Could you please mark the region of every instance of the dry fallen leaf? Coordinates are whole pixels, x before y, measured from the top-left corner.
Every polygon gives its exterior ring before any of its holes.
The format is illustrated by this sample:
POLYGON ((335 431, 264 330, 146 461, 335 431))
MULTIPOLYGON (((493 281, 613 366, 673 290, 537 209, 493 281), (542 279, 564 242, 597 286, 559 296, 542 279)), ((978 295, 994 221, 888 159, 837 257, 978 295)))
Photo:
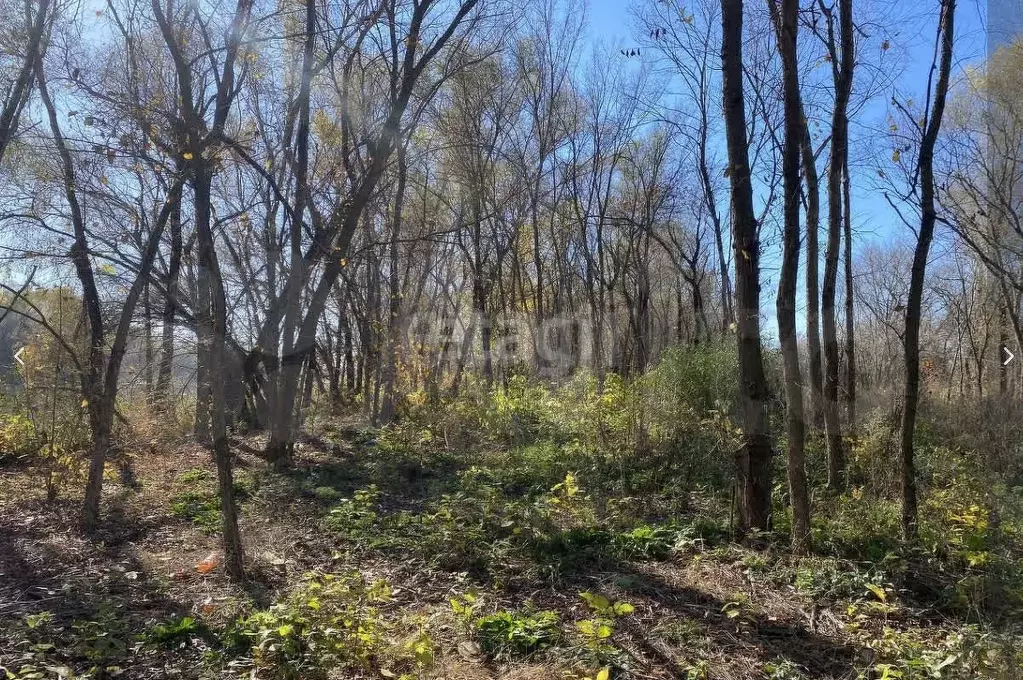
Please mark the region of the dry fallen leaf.
POLYGON ((470 641, 463 641, 458 643, 457 649, 460 656, 467 660, 475 660, 483 653, 480 647, 477 643, 470 641))
POLYGON ((201 574, 208 574, 218 567, 220 562, 219 554, 216 551, 212 552, 196 566, 196 571, 201 574))

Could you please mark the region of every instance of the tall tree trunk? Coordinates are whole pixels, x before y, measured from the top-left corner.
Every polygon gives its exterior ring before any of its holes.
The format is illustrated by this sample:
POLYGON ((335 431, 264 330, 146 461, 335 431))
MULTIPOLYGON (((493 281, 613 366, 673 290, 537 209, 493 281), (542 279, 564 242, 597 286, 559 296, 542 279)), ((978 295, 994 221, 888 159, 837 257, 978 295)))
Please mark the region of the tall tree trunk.
POLYGON ((151 407, 155 402, 155 379, 154 372, 155 354, 152 324, 152 307, 148 280, 144 285, 143 298, 143 314, 144 372, 144 380, 147 406, 151 407))
POLYGON ((284 317, 282 360, 271 391, 270 436, 266 449, 267 459, 275 466, 285 465, 292 458, 297 414, 301 404, 297 401, 300 372, 315 348, 296 337, 302 322, 302 289, 306 276, 302 245, 305 212, 310 202, 311 192, 308 180, 309 160, 310 106, 314 43, 316 36, 316 5, 314 0, 306 0, 305 7, 303 54, 297 100, 297 122, 295 138, 295 161, 294 168, 295 200, 290 227, 290 279, 287 286, 288 296, 284 317))
POLYGON ((701 101, 701 118, 698 147, 701 183, 703 190, 705 202, 713 226, 720 281, 720 301, 722 308, 721 329, 722 337, 726 334, 729 327, 734 320, 734 312, 732 308, 732 297, 733 293, 728 264, 725 256, 722 221, 718 211, 713 184, 711 180, 707 157, 709 118, 706 101, 701 101))
POLYGON ((798 76, 797 45, 799 0, 781 0, 780 12, 776 0, 770 0, 783 68, 785 127, 785 139, 783 152, 784 208, 783 253, 776 305, 780 341, 784 366, 785 392, 786 396, 787 470, 793 519, 792 528, 792 547, 797 554, 808 554, 811 546, 810 513, 805 466, 805 421, 802 382, 796 324, 796 299, 800 250, 800 150, 803 134, 802 110, 798 76))
POLYGON ((209 302, 209 307, 198 310, 201 316, 199 342, 206 347, 206 355, 210 363, 207 371, 210 382, 210 434, 218 478, 218 487, 221 504, 224 565, 228 575, 237 580, 244 578, 243 553, 237 517, 237 507, 234 495, 233 468, 226 426, 225 382, 229 373, 225 370, 227 321, 226 296, 211 229, 211 192, 212 174, 202 156, 202 150, 195 143, 193 155, 198 161, 194 168, 193 186, 199 266, 204 273, 199 279, 209 288, 205 297, 209 302))
POLYGON ((846 373, 845 389, 847 426, 850 437, 855 437, 857 428, 856 395, 855 314, 855 305, 853 271, 851 216, 851 180, 849 172, 849 160, 847 152, 844 159, 843 182, 843 215, 845 244, 844 253, 845 315, 845 339, 846 373))
POLYGON ((999 322, 998 320, 999 334, 998 359, 999 363, 999 393, 1004 396, 1006 394, 1008 386, 1008 366, 1006 362, 1008 338, 1008 327, 1007 309, 1009 302, 1007 298, 1000 307, 999 312, 999 322))
POLYGON ((88 367, 81 377, 82 394, 87 404, 92 441, 92 447, 81 520, 84 532, 91 533, 98 527, 104 468, 110 444, 112 414, 107 414, 103 397, 103 374, 106 360, 105 353, 106 342, 99 295, 90 259, 85 220, 77 192, 77 182, 73 160, 60 129, 56 108, 48 92, 43 61, 37 53, 34 65, 41 99, 47 112, 50 127, 59 155, 64 182, 64 193, 70 209, 74 240, 70 250, 70 256, 82 289, 82 302, 89 326, 89 341, 88 367))
POLYGON ((401 288, 398 245, 401 234, 403 214, 404 196, 406 190, 408 167, 404 148, 400 148, 397 153, 398 167, 398 174, 392 219, 392 229, 389 247, 389 263, 388 320, 383 372, 384 386, 380 417, 381 424, 388 424, 396 418, 397 410, 397 364, 402 332, 401 305, 401 288))
POLYGON ((854 61, 854 29, 852 17, 852 0, 839 0, 839 21, 840 47, 836 48, 833 36, 834 22, 828 17, 829 47, 832 59, 835 88, 835 101, 832 119, 832 136, 828 183, 829 217, 824 280, 822 292, 823 335, 825 364, 824 389, 824 411, 828 458, 828 486, 833 489, 841 489, 844 485, 845 459, 839 414, 839 348, 837 335, 836 298, 840 251, 842 212, 842 184, 848 140, 848 126, 847 109, 851 91, 854 61))
POLYGON ((181 184, 178 184, 176 189, 168 199, 172 204, 169 223, 171 242, 166 289, 166 297, 162 320, 162 328, 161 347, 156 389, 158 401, 166 413, 171 405, 171 387, 174 357, 174 334, 179 292, 179 281, 182 252, 181 210, 180 204, 182 197, 181 184))
POLYGON ((744 535, 752 530, 767 530, 770 525, 771 501, 771 461, 773 442, 767 415, 769 389, 763 367, 760 331, 760 293, 759 270, 760 248, 753 198, 749 160, 743 82, 742 44, 743 0, 722 0, 722 41, 721 50, 723 103, 728 152, 732 219, 732 237, 736 275, 736 317, 739 369, 739 415, 743 432, 743 442, 736 456, 737 475, 738 533, 744 535))
POLYGON ((356 365, 354 353, 354 348, 353 335, 349 318, 349 313, 347 309, 341 309, 342 319, 345 375, 345 381, 347 396, 351 397, 358 392, 359 387, 357 383, 356 374, 356 365))
POLYGON ((935 190, 933 167, 934 151, 944 112, 949 83, 953 52, 955 0, 942 0, 940 25, 941 39, 941 50, 938 80, 935 88, 930 118, 926 123, 918 160, 921 219, 914 255, 905 318, 904 348, 905 370, 905 387, 900 441, 902 489, 903 493, 902 522, 903 533, 907 540, 915 540, 918 534, 918 508, 913 441, 919 399, 920 365, 919 337, 926 266, 936 221, 935 190))
MULTIPOLYGON (((803 127, 802 154, 802 161, 807 199, 806 222, 806 305, 808 364, 810 385, 810 398, 813 426, 819 431, 823 426, 823 378, 820 321, 819 238, 820 214, 820 190, 818 173, 808 125, 804 123, 803 127)), ((805 120, 805 113, 801 113, 801 120, 805 120)))
MULTIPOLYGON (((210 370, 212 359, 209 353, 209 344, 197 336, 196 355, 196 397, 194 435, 197 441, 203 444, 211 443, 212 381, 210 370)), ((201 312, 210 308, 210 285, 207 279, 208 271, 200 265, 197 269, 196 276, 196 308, 201 312)), ((197 329, 200 319, 197 313, 197 329)))

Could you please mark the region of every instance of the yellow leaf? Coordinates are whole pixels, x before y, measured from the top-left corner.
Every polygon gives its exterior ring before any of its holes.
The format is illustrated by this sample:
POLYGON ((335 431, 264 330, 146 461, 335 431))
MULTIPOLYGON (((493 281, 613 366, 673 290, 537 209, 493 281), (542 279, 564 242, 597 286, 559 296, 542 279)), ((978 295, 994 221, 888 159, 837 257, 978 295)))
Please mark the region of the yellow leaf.
POLYGON ((892 157, 892 161, 895 163, 899 163, 901 156, 901 151, 897 149, 893 151, 892 157))
POLYGON ((194 156, 191 152, 185 152, 183 155, 184 160, 191 160, 195 157, 194 156))
POLYGON ((609 680, 610 676, 609 669, 607 668, 603 668, 596 674, 595 680, 609 680))
POLYGON ((887 594, 883 588, 877 585, 873 584, 867 584, 867 588, 880 600, 883 602, 887 600, 887 594))

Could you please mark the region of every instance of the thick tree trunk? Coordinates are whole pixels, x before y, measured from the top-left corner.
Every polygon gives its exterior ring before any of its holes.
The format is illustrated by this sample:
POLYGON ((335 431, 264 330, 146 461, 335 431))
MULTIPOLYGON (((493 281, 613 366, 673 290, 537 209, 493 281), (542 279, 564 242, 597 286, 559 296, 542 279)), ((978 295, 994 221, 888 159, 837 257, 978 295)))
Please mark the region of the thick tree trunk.
POLYGON ((82 526, 85 533, 92 533, 98 528, 100 516, 100 505, 105 464, 111 445, 112 412, 108 416, 102 396, 97 394, 93 397, 97 402, 94 407, 90 401, 89 410, 90 429, 92 436, 92 445, 82 511, 82 526))
POLYGON ((759 271, 760 247, 757 222, 755 217, 749 160, 743 82, 742 44, 743 0, 722 0, 722 41, 721 52, 724 114, 727 138, 732 216, 732 238, 736 271, 736 318, 739 366, 739 415, 743 433, 743 442, 736 456, 738 520, 737 534, 744 535, 753 530, 767 530, 770 526, 771 504, 771 462, 773 443, 767 415, 769 390, 763 366, 760 330, 760 294, 759 271))

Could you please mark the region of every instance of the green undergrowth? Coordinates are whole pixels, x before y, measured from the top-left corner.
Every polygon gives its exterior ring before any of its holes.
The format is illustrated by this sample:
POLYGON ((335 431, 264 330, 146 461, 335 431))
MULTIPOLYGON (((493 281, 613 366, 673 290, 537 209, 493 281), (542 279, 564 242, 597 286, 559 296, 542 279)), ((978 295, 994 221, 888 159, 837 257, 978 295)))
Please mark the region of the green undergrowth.
MULTIPOLYGON (((174 482, 175 491, 170 499, 170 510, 174 516, 190 522, 207 534, 214 534, 220 531, 222 526, 221 501, 217 491, 215 473, 201 468, 194 468, 178 475, 174 482)), ((242 503, 252 496, 254 489, 254 477, 244 474, 235 474, 234 493, 236 500, 242 503)))
MULTIPOLYGON (((739 434, 733 423, 734 350, 710 346, 671 353, 651 374, 638 378, 580 376, 556 386, 514 378, 492 387, 468 375, 458 396, 431 397, 424 391, 406 395, 397 424, 355 431, 318 414, 319 436, 345 455, 320 452, 278 472, 257 467, 239 470, 236 488, 244 515, 294 504, 310 518, 309 535, 326 549, 321 572, 291 573, 257 604, 247 598, 228 614, 211 615, 200 605, 140 623, 116 608, 68 620, 45 617, 16 621, 18 662, 6 668, 7 677, 113 677, 139 654, 184 658, 209 677, 291 678, 374 677, 414 679, 446 676, 445 659, 489 669, 501 664, 537 664, 571 680, 641 677, 652 670, 636 659, 647 643, 671 658, 657 660, 678 677, 849 678, 1016 678, 1023 665, 1023 466, 1013 452, 1023 428, 962 406, 962 416, 987 432, 957 430, 944 406, 925 404, 917 445, 920 468, 920 538, 911 544, 902 540, 893 417, 885 411, 866 412, 855 436, 849 438, 849 485, 841 494, 823 490, 825 458, 820 435, 810 435, 807 458, 813 488, 813 553, 798 557, 789 550, 790 518, 783 456, 776 456, 773 529, 740 544, 732 540, 732 465, 739 434), (385 564, 430 575, 443 585, 426 598, 373 569, 385 564)), ((219 532, 220 514, 213 469, 194 469, 177 476, 168 492, 168 511, 211 535, 219 532)), ((771 403, 772 422, 779 423, 781 405, 771 403)))

